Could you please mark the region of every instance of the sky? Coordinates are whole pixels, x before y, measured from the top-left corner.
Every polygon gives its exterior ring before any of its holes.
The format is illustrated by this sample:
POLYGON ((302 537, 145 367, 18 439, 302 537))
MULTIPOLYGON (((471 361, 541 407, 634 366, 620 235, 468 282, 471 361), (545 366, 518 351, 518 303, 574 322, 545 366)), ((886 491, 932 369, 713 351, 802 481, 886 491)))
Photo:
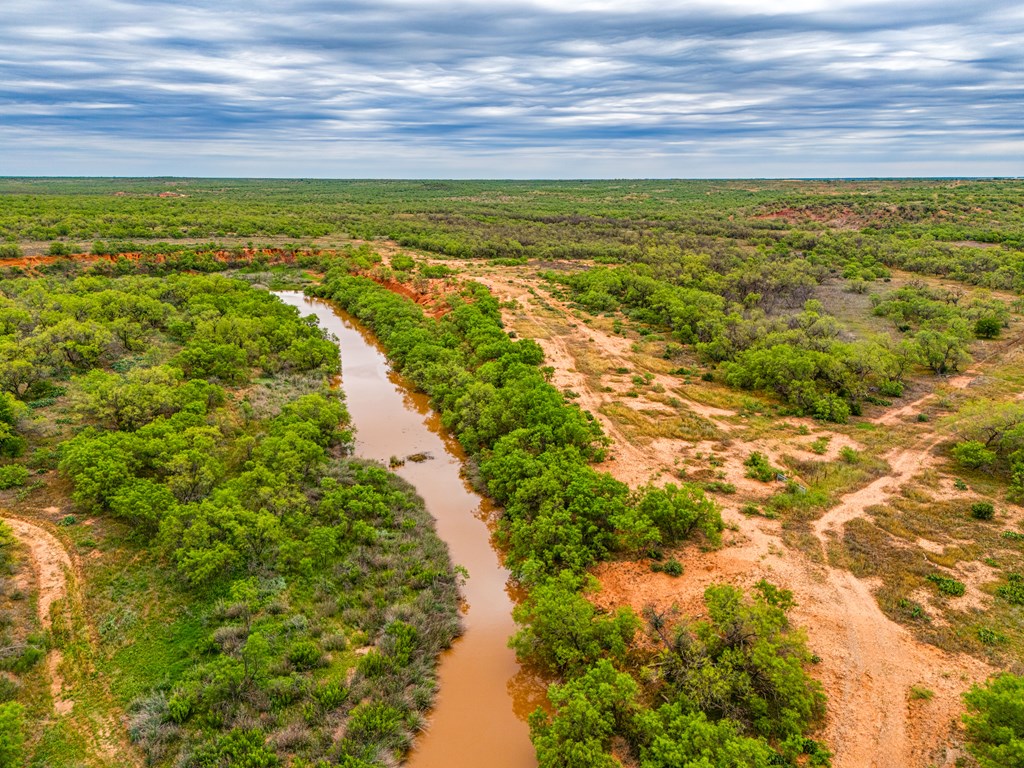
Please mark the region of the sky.
POLYGON ((0 0, 0 175, 39 175, 399 178, 647 178, 889 176, 1024 176, 1024 3, 1019 0, 701 0, 553 0, 474 2, 422 0, 0 0))

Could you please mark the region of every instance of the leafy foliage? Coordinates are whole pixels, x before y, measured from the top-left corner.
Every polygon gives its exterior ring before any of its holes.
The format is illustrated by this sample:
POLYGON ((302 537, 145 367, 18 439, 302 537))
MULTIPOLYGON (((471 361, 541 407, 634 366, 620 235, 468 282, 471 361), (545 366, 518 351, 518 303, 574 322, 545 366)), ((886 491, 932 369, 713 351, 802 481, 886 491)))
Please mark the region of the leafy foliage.
POLYGON ((976 685, 964 696, 967 706, 967 713, 964 717, 970 750, 982 768, 1012 768, 1024 763, 1024 678, 1004 672, 981 685, 976 685))

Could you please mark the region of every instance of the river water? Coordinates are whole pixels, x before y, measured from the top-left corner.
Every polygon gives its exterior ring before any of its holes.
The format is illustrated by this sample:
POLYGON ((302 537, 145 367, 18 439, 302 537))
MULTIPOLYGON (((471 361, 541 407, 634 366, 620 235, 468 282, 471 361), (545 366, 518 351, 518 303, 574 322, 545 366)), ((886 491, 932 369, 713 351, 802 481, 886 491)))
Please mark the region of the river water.
POLYGON ((323 300, 307 297, 299 291, 279 291, 274 294, 304 315, 315 314, 320 326, 338 338, 342 360, 342 384, 355 433, 355 455, 388 463, 390 458, 426 454, 432 458, 420 463, 409 461, 395 471, 415 487, 436 522, 438 535, 448 544, 453 562, 466 568, 470 574, 463 587, 465 632, 442 657, 438 671, 439 693, 426 731, 418 737, 406 765, 417 768, 535 768, 536 762, 525 718, 544 698, 543 683, 520 668, 506 641, 515 629, 511 616, 514 594, 508 582, 509 575, 491 541, 490 504, 470 488, 460 473, 465 455, 457 441, 446 433, 424 394, 416 393, 411 384, 393 372, 371 333, 345 312, 323 300))

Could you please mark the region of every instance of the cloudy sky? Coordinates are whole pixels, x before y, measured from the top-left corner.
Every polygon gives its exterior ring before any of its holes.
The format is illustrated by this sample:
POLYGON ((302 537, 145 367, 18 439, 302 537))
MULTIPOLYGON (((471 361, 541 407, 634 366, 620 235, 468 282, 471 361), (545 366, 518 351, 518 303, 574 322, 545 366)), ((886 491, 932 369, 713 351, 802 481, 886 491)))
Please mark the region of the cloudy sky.
POLYGON ((348 177, 690 177, 944 175, 1024 175, 1024 4, 1019 0, 559 0, 468 2, 424 0, 0 0, 0 175, 153 175, 348 177))

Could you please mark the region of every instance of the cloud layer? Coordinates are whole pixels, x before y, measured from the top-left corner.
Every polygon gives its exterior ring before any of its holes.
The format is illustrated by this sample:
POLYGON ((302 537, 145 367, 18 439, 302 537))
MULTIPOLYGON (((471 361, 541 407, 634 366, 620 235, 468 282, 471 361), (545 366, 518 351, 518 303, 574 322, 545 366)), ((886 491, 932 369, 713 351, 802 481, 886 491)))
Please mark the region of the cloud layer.
POLYGON ((1024 11, 1017 0, 969 3, 850 0, 671 2, 572 0, 516 2, 188 0, 4 0, 0 16, 0 174, 577 177, 607 176, 1024 175, 1024 11))

